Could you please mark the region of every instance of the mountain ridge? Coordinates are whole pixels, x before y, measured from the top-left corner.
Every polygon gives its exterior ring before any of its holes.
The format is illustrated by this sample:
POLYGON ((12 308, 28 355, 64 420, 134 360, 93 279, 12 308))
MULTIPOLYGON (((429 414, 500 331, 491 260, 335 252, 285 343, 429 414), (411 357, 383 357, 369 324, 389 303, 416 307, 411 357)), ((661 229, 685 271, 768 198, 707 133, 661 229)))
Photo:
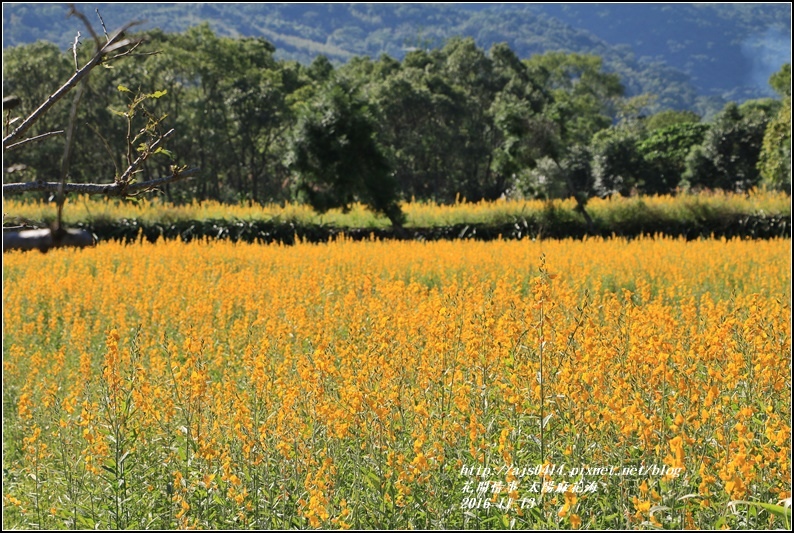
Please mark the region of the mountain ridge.
MULTIPOLYGON (((740 101, 772 95, 766 79, 790 58, 791 4, 282 4, 130 4, 82 3, 75 6, 90 17, 98 9, 110 30, 138 17, 148 19, 141 29, 156 27, 168 32, 182 31, 206 20, 217 34, 235 37, 263 37, 277 46, 276 58, 307 63, 321 53, 338 64, 360 54, 375 57, 385 53, 400 60, 409 49, 439 47, 452 36, 473 37, 478 46, 487 50, 495 43, 505 42, 522 58, 551 50, 602 55, 606 69, 619 74, 629 94, 657 93, 660 107, 690 109, 706 114, 721 107, 727 99, 740 101)), ((77 18, 65 18, 67 7, 57 4, 3 4, 3 48, 44 38, 65 49, 73 42, 76 32, 84 30, 77 18)))

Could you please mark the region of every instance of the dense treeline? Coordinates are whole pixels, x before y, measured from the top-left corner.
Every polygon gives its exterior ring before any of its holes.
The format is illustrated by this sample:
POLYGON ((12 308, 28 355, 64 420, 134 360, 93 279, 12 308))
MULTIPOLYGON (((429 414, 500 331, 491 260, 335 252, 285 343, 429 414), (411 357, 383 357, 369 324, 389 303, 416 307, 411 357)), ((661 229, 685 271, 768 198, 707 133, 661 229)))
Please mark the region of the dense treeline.
MULTIPOLYGON (((411 198, 447 203, 461 197, 474 201, 508 196, 577 198, 581 209, 592 195, 672 192, 680 186, 744 191, 761 184, 790 189, 790 66, 784 67, 770 82, 782 97, 729 105, 709 124, 690 111, 667 111, 645 116, 653 95, 626 98, 618 75, 606 73, 599 56, 548 52, 521 60, 506 44, 483 51, 470 39, 451 39, 440 49, 411 51, 404 59, 355 57, 339 68, 322 56, 309 65, 274 59, 275 48, 262 38, 224 39, 202 24, 178 35, 155 30, 146 33, 146 53, 93 74, 79 110, 76 151, 71 168, 71 182, 106 180, 117 174, 135 148, 135 131, 159 119, 178 133, 157 160, 147 161, 140 180, 169 175, 174 162, 202 167, 200 177, 166 190, 169 200, 207 199, 260 202, 306 200, 321 210, 363 201, 399 225, 402 221, 398 200, 411 198)), ((15 94, 22 98, 21 114, 31 111, 74 72, 74 59, 51 44, 40 42, 4 51, 4 95, 15 94)), ((52 179, 59 174, 62 140, 42 142, 6 156, 5 166, 17 171, 4 177, 4 182, 52 179)), ((62 128, 68 121, 69 105, 64 101, 38 125, 38 133, 62 128)))

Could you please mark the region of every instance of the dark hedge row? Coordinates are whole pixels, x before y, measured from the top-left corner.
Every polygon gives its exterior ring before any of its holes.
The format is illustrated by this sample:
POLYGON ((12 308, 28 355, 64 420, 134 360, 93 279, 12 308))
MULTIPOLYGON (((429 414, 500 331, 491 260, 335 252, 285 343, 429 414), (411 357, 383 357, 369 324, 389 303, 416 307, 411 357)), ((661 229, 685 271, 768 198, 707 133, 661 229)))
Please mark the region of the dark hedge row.
POLYGON ((129 243, 144 239, 153 242, 159 239, 180 239, 185 242, 197 239, 226 239, 245 242, 295 244, 296 238, 306 242, 325 242, 342 234, 353 240, 365 240, 370 238, 426 241, 464 239, 481 240, 535 238, 581 238, 587 235, 633 237, 656 234, 693 239, 714 237, 762 239, 791 236, 791 215, 734 215, 696 221, 671 221, 625 220, 618 224, 606 225, 595 220, 595 231, 588 233, 585 223, 566 218, 552 222, 528 218, 502 224, 460 224, 449 226, 422 228, 344 228, 321 225, 310 225, 291 222, 214 220, 143 224, 136 220, 125 219, 113 222, 78 223, 77 227, 93 232, 99 241, 114 240, 129 243))

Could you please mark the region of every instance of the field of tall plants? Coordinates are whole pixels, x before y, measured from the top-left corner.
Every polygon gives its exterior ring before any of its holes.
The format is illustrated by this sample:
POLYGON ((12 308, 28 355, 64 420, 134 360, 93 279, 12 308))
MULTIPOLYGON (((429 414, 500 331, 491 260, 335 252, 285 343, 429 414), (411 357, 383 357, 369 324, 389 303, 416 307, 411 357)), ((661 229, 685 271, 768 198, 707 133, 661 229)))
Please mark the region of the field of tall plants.
POLYGON ((633 239, 405 242, 335 240, 329 243, 263 246, 228 242, 101 243, 92 249, 3 254, 3 529, 110 528, 479 528, 530 529, 777 528, 790 527, 791 467, 791 240, 686 240, 656 237, 633 239))
MULTIPOLYGON (((336 208, 320 215, 305 204, 225 204, 214 201, 194 201, 188 204, 178 205, 145 198, 133 202, 77 196, 67 202, 63 214, 65 223, 116 222, 122 220, 135 220, 142 224, 213 220, 274 221, 329 225, 350 228, 372 228, 389 226, 386 216, 378 216, 361 204, 354 204, 348 213, 336 208)), ((717 191, 706 193, 652 196, 593 198, 587 204, 588 211, 595 220, 611 225, 629 219, 652 220, 673 220, 692 223, 709 217, 742 214, 791 215, 791 199, 786 193, 757 189, 744 194, 717 191)), ((574 210, 576 203, 574 199, 556 200, 503 200, 472 203, 460 198, 455 204, 445 205, 423 202, 407 202, 402 204, 407 227, 429 227, 460 224, 502 224, 524 218, 537 218, 552 209, 563 219, 577 219, 574 210)), ((10 199, 4 203, 4 214, 7 219, 47 223, 55 220, 56 210, 53 203, 10 199)))

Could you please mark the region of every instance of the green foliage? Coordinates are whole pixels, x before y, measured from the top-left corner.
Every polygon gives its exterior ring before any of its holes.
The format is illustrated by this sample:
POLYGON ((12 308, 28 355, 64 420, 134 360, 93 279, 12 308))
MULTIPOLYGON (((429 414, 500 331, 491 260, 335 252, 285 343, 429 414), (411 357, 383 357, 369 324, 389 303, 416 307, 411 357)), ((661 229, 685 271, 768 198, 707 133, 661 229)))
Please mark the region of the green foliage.
POLYGON ((769 82, 770 86, 782 97, 791 97, 791 63, 786 63, 779 71, 771 75, 769 82))
POLYGON ((595 135, 592 146, 594 156, 595 178, 595 190, 598 195, 603 196, 614 194, 627 196, 644 185, 645 177, 645 162, 638 148, 638 144, 641 139, 638 129, 625 124, 620 126, 603 130, 595 135))
POLYGON ((322 83, 328 81, 333 72, 334 68, 329 59, 324 55, 318 55, 308 68, 306 72, 309 78, 311 78, 313 82, 322 83))
POLYGON ((740 104, 738 107, 740 114, 744 117, 755 115, 761 116, 767 120, 773 118, 779 110, 781 105, 781 101, 771 98, 763 98, 759 99, 749 100, 740 104))
POLYGON ((665 110, 654 114, 646 119, 645 126, 648 131, 652 131, 680 124, 699 123, 702 118, 695 112, 686 110, 682 111, 676 110, 665 110))
POLYGON ((424 52, 415 52, 402 68, 369 88, 373 104, 378 113, 379 139, 383 142, 392 167, 406 197, 431 198, 437 201, 450 200, 450 195, 454 198, 454 186, 450 184, 451 179, 455 179, 454 165, 457 125, 463 110, 461 98, 437 72, 436 68, 421 69, 413 66, 412 60, 431 60, 424 52))
POLYGON ((702 144, 710 125, 693 122, 678 122, 651 132, 646 139, 639 142, 637 149, 644 165, 644 181, 643 192, 650 194, 658 194, 671 192, 677 187, 686 169, 686 159, 693 147, 702 144))
POLYGON ((362 201, 374 211, 386 215, 395 226, 403 225, 404 216, 397 202, 397 190, 386 159, 375 140, 375 126, 364 101, 349 88, 340 83, 332 83, 323 87, 315 101, 308 103, 300 116, 292 144, 292 168, 299 174, 297 189, 317 211, 322 212, 339 207, 347 211, 355 201, 362 201))
POLYGON ((546 54, 536 55, 525 61, 532 75, 553 97, 553 101, 547 113, 560 125, 562 141, 566 144, 589 144, 594 134, 611 125, 615 102, 625 92, 617 75, 604 72, 602 58, 592 55, 568 54, 561 52, 551 52, 546 54))
POLYGON ((726 190, 745 191, 759 184, 760 176, 757 166, 768 119, 765 111, 757 107, 746 106, 743 113, 736 104, 731 103, 727 105, 706 134, 702 145, 694 148, 687 158, 685 178, 688 185, 698 188, 721 188, 726 190))
POLYGON ((379 136, 406 199, 412 197, 452 203, 459 196, 474 201, 484 198, 498 198, 512 187, 515 175, 531 165, 539 155, 538 144, 531 140, 533 125, 549 98, 541 92, 524 64, 504 45, 495 46, 487 55, 476 47, 472 39, 452 39, 442 49, 430 51, 417 50, 409 53, 401 64, 385 55, 376 63, 361 61, 351 62, 340 70, 347 76, 366 76, 360 81, 378 113, 379 136))
POLYGON ((544 198, 549 199, 575 197, 582 206, 595 192, 596 179, 592 163, 593 157, 589 148, 582 145, 576 145, 566 151, 562 158, 544 157, 539 160, 536 167, 522 176, 517 185, 519 190, 526 197, 544 198))
POLYGON ((791 82, 790 63, 787 63, 776 73, 771 76, 769 82, 776 92, 784 98, 775 118, 770 119, 764 134, 763 143, 758 163, 758 168, 762 177, 762 184, 770 188, 791 191, 791 82))
POLYGON ((764 185, 772 188, 791 191, 791 99, 787 96, 777 116, 769 122, 764 134, 763 143, 758 163, 758 168, 761 174, 764 185))
POLYGON ((542 148, 539 155, 548 157, 556 168, 542 169, 530 187, 523 186, 525 191, 540 185, 547 195, 555 195, 564 190, 564 195, 576 198, 578 211, 582 212, 591 227, 592 223, 585 210, 586 201, 594 192, 595 178, 593 171, 590 144, 596 133, 609 127, 612 121, 624 90, 617 76, 603 71, 601 58, 597 56, 553 52, 535 56, 524 62, 528 69, 532 82, 549 99, 541 114, 545 120, 535 121, 532 142, 542 148))

